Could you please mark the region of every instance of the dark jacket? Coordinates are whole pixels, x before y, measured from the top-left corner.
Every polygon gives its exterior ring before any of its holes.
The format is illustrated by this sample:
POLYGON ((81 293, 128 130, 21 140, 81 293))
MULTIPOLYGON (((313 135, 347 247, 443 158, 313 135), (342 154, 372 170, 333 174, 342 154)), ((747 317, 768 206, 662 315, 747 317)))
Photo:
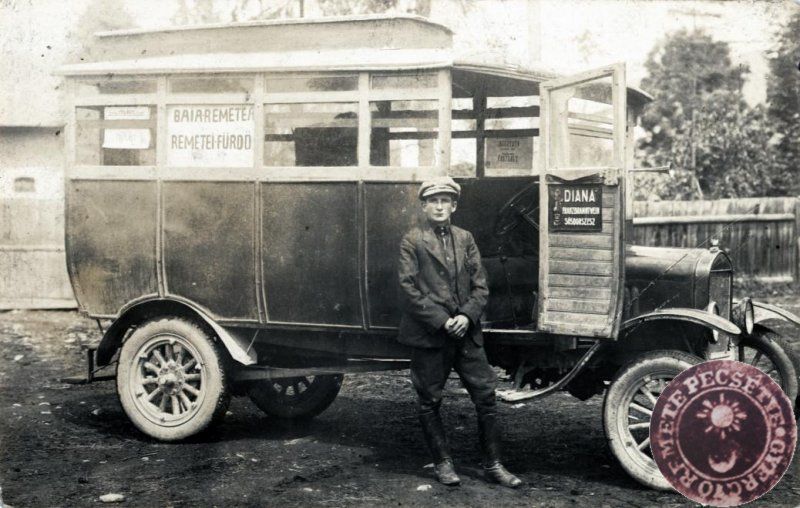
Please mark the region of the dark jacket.
POLYGON ((446 266, 442 244, 435 234, 432 227, 427 223, 413 228, 401 239, 398 271, 403 307, 398 339, 401 343, 412 346, 426 348, 442 347, 449 338, 442 328, 449 318, 462 313, 470 319, 471 325, 467 335, 479 346, 484 344, 480 326, 480 318, 486 304, 489 291, 479 251, 471 233, 455 226, 451 226, 456 261, 457 281, 451 280, 446 266))

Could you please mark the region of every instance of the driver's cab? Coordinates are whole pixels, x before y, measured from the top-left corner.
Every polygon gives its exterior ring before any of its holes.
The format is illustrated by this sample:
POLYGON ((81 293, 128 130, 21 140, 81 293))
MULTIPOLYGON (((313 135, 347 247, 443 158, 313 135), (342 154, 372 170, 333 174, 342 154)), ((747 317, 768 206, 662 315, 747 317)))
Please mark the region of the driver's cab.
POLYGON ((486 313, 488 329, 520 328, 555 334, 615 339, 619 331, 624 285, 624 259, 625 229, 631 222, 626 201, 625 175, 632 162, 632 127, 638 110, 648 99, 645 94, 625 88, 624 64, 614 65, 562 79, 546 72, 491 67, 457 63, 452 72, 452 135, 449 166, 451 175, 466 187, 454 221, 472 231, 478 241, 489 276, 491 297, 486 313), (496 219, 487 220, 486 210, 497 210, 496 219))

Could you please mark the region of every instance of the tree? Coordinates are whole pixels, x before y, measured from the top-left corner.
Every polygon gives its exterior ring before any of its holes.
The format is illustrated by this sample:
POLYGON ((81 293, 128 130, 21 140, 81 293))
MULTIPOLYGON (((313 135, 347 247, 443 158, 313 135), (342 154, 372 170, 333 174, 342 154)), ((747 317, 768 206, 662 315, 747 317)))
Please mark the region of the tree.
POLYGON ((800 73, 797 66, 800 61, 800 11, 796 11, 776 37, 776 44, 769 60, 769 73, 767 77, 767 92, 768 116, 775 131, 773 141, 776 154, 776 163, 780 172, 778 177, 779 183, 795 194, 800 192, 800 120, 800 73))
MULTIPOLYGON (((742 92, 744 78, 749 71, 746 66, 732 64, 728 44, 713 39, 703 32, 682 30, 666 37, 651 52, 645 65, 649 75, 642 81, 642 87, 653 94, 655 100, 645 108, 642 117, 642 126, 647 134, 639 146, 643 166, 655 167, 669 165, 675 170, 671 178, 652 176, 640 176, 637 187, 660 197, 672 199, 715 198, 775 194, 775 165, 770 143, 771 131, 763 108, 751 108, 745 103, 742 92)), ((649 197, 640 193, 637 197, 649 197)))
POLYGON ((394 12, 410 13, 426 16, 430 14, 431 0, 227 0, 223 2, 215 2, 211 0, 179 0, 178 8, 173 18, 174 23, 180 25, 189 25, 209 23, 297 17, 303 17, 307 11, 321 12, 324 16, 337 16, 394 12))
POLYGON ((102 57, 98 52, 95 35, 96 32, 115 30, 136 27, 133 18, 127 11, 123 0, 91 0, 77 23, 76 39, 79 45, 78 55, 79 59, 88 61, 102 57))
POLYGON ((196 25, 220 22, 234 22, 261 19, 271 19, 293 17, 301 17, 302 6, 310 0, 229 0, 222 2, 211 0, 179 0, 178 8, 172 20, 176 25, 196 25))
POLYGON ((326 15, 341 15, 360 14, 381 13, 400 10, 405 13, 416 14, 426 16, 430 15, 431 4, 431 0, 318 0, 322 11, 326 15))

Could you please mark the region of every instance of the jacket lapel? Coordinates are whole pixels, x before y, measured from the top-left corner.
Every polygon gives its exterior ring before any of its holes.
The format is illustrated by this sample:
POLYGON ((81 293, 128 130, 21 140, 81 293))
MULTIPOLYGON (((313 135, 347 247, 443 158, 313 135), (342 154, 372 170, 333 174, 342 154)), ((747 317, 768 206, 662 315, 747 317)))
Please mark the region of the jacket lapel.
POLYGON ((447 267, 445 257, 441 243, 434 233, 432 228, 427 224, 423 229, 423 239, 428 251, 442 266, 447 267))
POLYGON ((465 246, 465 237, 462 230, 458 229, 454 227, 451 227, 451 234, 453 238, 454 245, 455 257, 456 272, 458 273, 462 268, 463 261, 466 257, 465 246))

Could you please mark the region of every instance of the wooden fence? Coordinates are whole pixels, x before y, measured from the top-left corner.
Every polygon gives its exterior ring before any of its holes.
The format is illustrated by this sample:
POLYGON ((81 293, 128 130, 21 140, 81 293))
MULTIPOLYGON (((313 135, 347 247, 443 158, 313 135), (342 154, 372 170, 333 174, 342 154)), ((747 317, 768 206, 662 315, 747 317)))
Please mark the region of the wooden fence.
POLYGON ((753 277, 767 281, 779 281, 798 280, 798 232, 800 228, 800 215, 798 209, 798 199, 793 197, 774 198, 748 198, 700 201, 635 202, 634 207, 634 234, 633 243, 647 246, 710 247, 712 238, 718 239, 720 247, 731 255, 737 276, 753 277))

